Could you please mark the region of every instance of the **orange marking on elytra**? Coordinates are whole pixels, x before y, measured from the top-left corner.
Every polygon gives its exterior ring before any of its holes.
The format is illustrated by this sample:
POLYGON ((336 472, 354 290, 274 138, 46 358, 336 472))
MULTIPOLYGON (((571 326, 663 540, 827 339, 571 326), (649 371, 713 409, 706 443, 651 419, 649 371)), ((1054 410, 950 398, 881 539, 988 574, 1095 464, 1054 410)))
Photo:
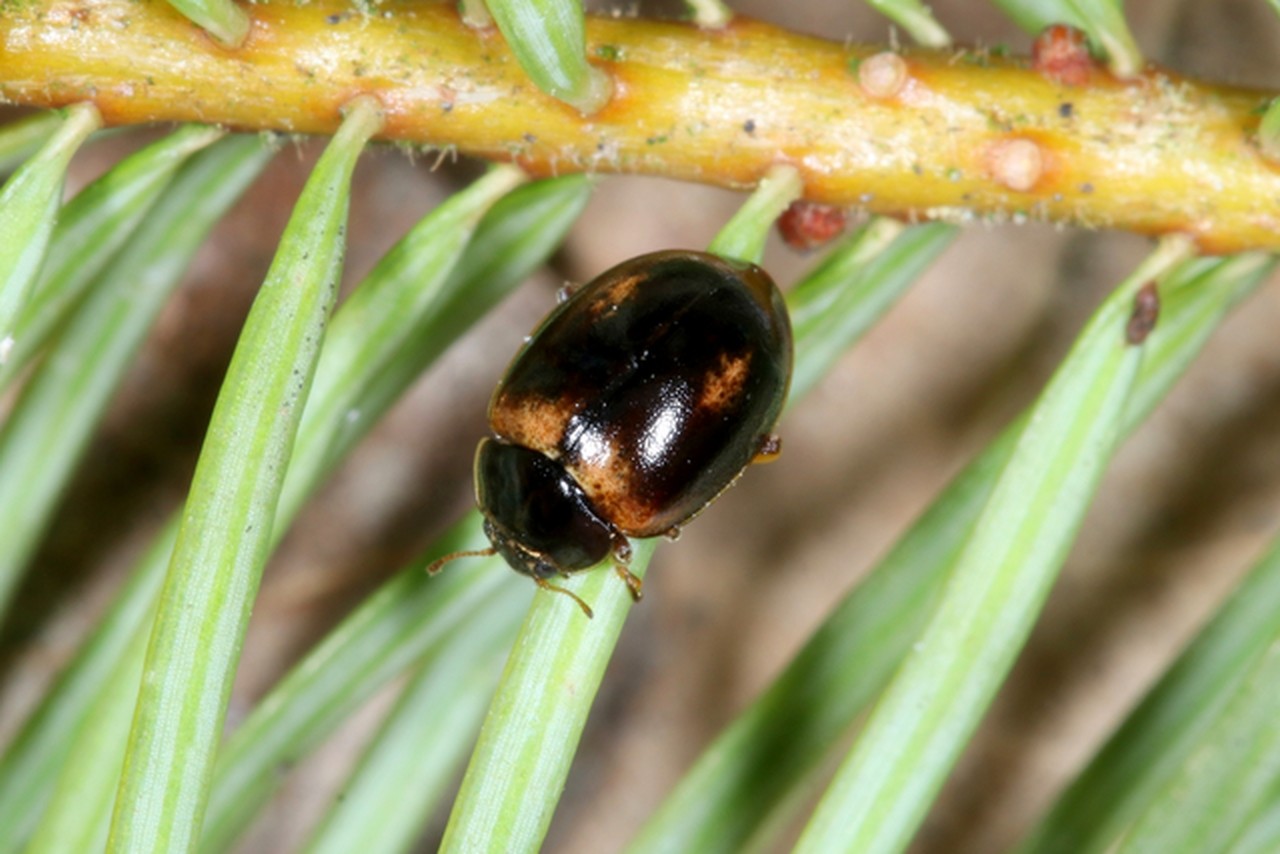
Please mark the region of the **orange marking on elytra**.
POLYGON ((750 354, 739 356, 732 356, 721 353, 718 366, 708 373, 702 386, 696 407, 717 411, 722 410, 731 405, 739 398, 742 388, 750 372, 750 354))

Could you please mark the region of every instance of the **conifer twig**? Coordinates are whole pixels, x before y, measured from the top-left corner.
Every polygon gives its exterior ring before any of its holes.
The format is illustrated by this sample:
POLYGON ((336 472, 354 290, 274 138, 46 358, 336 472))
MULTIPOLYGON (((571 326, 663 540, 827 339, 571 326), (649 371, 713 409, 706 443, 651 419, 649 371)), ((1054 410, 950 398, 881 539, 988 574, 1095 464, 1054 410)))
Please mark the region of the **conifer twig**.
POLYGON ((240 51, 227 52, 162 3, 127 0, 34 0, 12 6, 0 21, 0 99, 44 107, 89 99, 111 125, 181 119, 309 133, 330 133, 337 127, 339 106, 361 92, 375 94, 388 113, 384 137, 433 145, 496 160, 513 160, 534 175, 583 171, 644 173, 739 188, 751 187, 777 163, 790 163, 800 171, 807 199, 916 220, 1039 219, 1155 234, 1184 233, 1205 253, 1280 248, 1280 170, 1258 152, 1257 129, 1270 93, 1203 85, 1152 68, 1121 82, 1099 65, 1081 87, 1056 83, 1035 72, 1026 60, 969 50, 903 51, 906 74, 892 92, 867 88, 857 68, 880 51, 807 37, 737 16, 722 29, 706 30, 687 23, 595 18, 587 20, 587 55, 614 80, 615 97, 590 119, 539 91, 523 74, 499 34, 465 27, 452 3, 386 7, 370 17, 353 14, 345 0, 321 0, 303 5, 274 0, 249 7, 251 30, 240 51))

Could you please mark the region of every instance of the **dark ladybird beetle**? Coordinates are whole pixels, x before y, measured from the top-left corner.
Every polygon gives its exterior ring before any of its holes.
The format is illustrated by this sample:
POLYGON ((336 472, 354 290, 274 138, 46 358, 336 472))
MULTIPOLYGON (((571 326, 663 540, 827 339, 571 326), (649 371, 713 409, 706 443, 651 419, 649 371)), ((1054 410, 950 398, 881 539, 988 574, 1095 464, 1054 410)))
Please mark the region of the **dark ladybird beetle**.
POLYGON ((540 587, 571 595, 590 617, 591 608, 567 590, 551 585, 547 579, 591 568, 609 556, 637 602, 641 597, 641 580, 629 571, 630 537, 671 536, 727 488, 753 460, 776 457, 781 443, 771 432, 787 395, 793 356, 790 323, 781 294, 769 276, 757 266, 694 251, 662 251, 623 262, 573 292, 546 319, 517 354, 494 393, 488 415, 495 437, 480 441, 474 465, 477 501, 492 549, 449 555, 429 567, 431 573, 461 554, 500 554, 516 571, 530 576, 540 587))

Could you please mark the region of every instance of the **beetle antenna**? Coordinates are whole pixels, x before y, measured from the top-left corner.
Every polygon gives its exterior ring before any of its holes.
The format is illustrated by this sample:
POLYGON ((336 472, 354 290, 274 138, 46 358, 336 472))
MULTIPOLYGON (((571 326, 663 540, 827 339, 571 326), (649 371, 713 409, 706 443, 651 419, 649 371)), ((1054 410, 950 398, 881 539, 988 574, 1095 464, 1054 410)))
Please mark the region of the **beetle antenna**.
POLYGON ((588 618, 593 618, 593 611, 587 603, 574 593, 568 589, 551 584, 544 579, 537 576, 531 576, 537 585, 542 589, 566 595, 576 602, 588 618))
POLYGON ((470 556, 492 556, 496 554, 496 549, 492 547, 484 549, 458 551, 446 554, 429 564, 425 570, 428 575, 435 575, 442 569, 444 565, 458 558, 470 556))

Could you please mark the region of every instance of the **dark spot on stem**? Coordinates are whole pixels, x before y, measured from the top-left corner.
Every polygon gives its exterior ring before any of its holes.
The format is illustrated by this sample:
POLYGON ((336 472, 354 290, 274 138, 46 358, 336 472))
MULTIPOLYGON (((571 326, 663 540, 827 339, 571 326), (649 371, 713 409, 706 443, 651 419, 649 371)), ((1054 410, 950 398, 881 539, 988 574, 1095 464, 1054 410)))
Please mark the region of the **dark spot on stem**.
POLYGON ((1126 328, 1126 340, 1128 344, 1136 346, 1142 344, 1154 329, 1158 319, 1160 304, 1156 283, 1152 281, 1145 284, 1138 292, 1135 297, 1133 310, 1126 328))
POLYGON ((742 127, 745 132, 750 135, 755 133, 756 125, 754 119, 749 119, 744 122, 742 127))

